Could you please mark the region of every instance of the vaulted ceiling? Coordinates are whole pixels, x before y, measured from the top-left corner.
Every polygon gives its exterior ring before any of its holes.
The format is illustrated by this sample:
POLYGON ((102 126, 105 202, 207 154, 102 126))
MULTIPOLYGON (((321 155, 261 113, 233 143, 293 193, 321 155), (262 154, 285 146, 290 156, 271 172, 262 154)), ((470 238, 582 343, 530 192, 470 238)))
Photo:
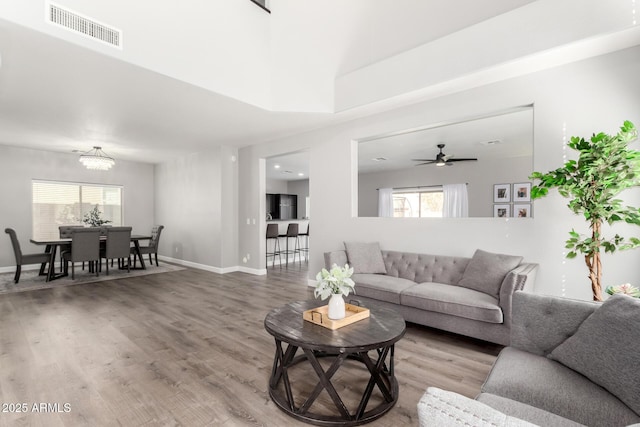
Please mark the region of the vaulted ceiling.
MULTIPOLYGON (((271 140, 398 106, 402 102, 416 102, 417 97, 346 108, 336 113, 336 92, 362 71, 426 45, 438 46, 450 37, 514 12, 532 10, 532 17, 556 9, 571 20, 570 11, 549 0, 459 0, 326 0, 318 3, 310 0, 270 0, 271 15, 246 0, 227 2, 196 1, 188 8, 176 1, 127 0, 100 1, 62 0, 56 4, 122 30, 123 49, 114 49, 45 22, 45 1, 0 0, 0 144, 64 152, 87 149, 99 144, 110 154, 121 159, 156 162, 221 144, 243 146, 271 140), (341 86, 335 81, 344 76, 341 86)), ((596 31, 612 35, 609 27, 582 33, 576 39, 560 41, 562 46, 592 40, 596 31)), ((550 46, 531 39, 547 52, 550 46)), ((621 48, 614 44, 599 51, 621 48)), ((487 37, 504 37, 488 32, 487 37)))

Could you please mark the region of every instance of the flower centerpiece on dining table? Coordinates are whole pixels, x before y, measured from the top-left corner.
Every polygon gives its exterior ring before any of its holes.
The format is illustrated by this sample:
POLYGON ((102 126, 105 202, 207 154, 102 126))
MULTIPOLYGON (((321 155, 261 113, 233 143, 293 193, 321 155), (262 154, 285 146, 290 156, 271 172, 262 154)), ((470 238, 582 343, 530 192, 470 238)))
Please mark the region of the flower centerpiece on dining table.
POLYGON ((101 218, 102 212, 98 208, 97 203, 94 208, 90 211, 84 214, 83 223, 91 227, 100 227, 103 225, 111 223, 112 221, 101 218))
POLYGON ((323 268, 316 276, 317 283, 314 292, 315 297, 324 300, 330 297, 328 308, 328 317, 333 320, 341 319, 345 317, 345 303, 342 295, 347 296, 352 292, 355 292, 355 284, 351 277, 354 271, 347 263, 343 268, 334 263, 330 270, 323 268))

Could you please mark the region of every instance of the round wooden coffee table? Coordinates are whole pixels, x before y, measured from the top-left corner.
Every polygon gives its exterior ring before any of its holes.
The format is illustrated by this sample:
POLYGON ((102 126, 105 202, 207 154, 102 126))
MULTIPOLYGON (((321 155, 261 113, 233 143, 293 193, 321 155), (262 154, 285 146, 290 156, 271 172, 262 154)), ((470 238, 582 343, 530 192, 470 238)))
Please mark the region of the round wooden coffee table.
POLYGON ((275 337, 275 356, 269 383, 269 392, 272 400, 282 410, 293 417, 312 424, 327 426, 351 426, 364 424, 379 418, 391 409, 397 401, 399 389, 394 372, 394 344, 404 336, 406 327, 403 317, 395 311, 377 306, 370 307, 370 317, 335 330, 331 330, 319 325, 303 320, 303 311, 327 304, 321 300, 294 302, 273 310, 266 316, 264 323, 266 330, 275 337), (339 368, 348 369, 347 360, 354 360, 364 364, 368 381, 356 408, 349 409, 331 381, 339 368), (316 386, 299 389, 291 379, 290 370, 301 361, 310 364, 318 379, 316 386), (335 408, 331 415, 326 411, 314 412, 314 403, 323 390, 327 392, 335 408), (371 409, 367 407, 376 386, 382 397, 380 403, 371 409), (319 359, 327 357, 332 358, 332 363, 323 367, 319 359), (297 356, 298 349, 303 352, 297 356))

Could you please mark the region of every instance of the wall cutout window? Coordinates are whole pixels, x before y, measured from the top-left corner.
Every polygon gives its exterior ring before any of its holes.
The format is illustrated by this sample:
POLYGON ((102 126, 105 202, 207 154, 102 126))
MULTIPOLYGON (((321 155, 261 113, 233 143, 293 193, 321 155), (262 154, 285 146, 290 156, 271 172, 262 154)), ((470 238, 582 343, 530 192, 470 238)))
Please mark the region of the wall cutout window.
POLYGON ((393 201, 393 217, 401 218, 404 217, 424 217, 439 218, 443 217, 443 192, 441 188, 434 188, 434 189, 418 191, 402 190, 394 190, 392 195, 393 201))
POLYGON ((85 214, 91 210, 97 205, 102 214, 102 218, 111 221, 110 225, 118 226, 122 225, 122 186, 103 185, 78 183, 32 180, 32 232, 34 237, 58 237, 59 233, 58 227, 62 225, 83 225, 82 220, 85 214))

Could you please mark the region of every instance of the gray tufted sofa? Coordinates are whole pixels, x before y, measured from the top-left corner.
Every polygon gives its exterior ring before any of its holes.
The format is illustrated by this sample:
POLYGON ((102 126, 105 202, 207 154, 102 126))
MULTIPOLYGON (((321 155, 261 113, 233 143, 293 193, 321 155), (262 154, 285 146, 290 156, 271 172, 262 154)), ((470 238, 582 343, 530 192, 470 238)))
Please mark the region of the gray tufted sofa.
MULTIPOLYGON (((512 304, 512 295, 517 290, 532 291, 538 264, 520 263, 503 277, 499 277, 494 291, 482 292, 482 283, 478 286, 466 286, 470 275, 481 282, 482 271, 471 274, 467 269, 472 258, 420 254, 381 250, 385 273, 356 273, 352 277, 356 284, 355 289, 356 295, 349 298, 358 300, 364 305, 371 301, 394 308, 408 321, 508 346, 510 339, 512 304)), ((350 261, 345 250, 328 252, 324 254, 326 267, 330 268, 333 264, 342 265, 350 261)))
POLYGON ((522 292, 516 292, 514 296, 514 313, 511 346, 503 348, 475 401, 455 393, 430 387, 418 404, 420 427, 445 427, 462 425, 460 420, 466 420, 467 425, 572 427, 579 426, 618 427, 631 425, 640 427, 640 382, 637 369, 640 360, 640 301, 627 296, 617 295, 608 299, 604 304, 522 292))

